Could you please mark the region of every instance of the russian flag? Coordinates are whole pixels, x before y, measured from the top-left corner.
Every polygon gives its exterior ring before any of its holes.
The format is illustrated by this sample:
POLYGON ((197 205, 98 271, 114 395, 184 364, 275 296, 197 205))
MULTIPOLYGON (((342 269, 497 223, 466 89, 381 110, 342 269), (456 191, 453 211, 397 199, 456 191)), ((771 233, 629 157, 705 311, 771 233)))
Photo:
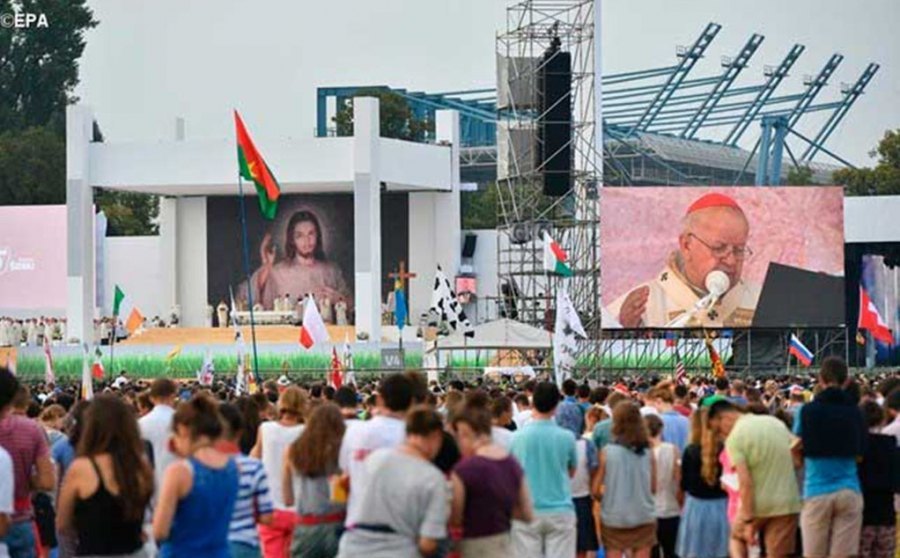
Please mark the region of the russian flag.
POLYGON ((789 354, 794 356, 803 365, 807 367, 811 365, 813 358, 813 354, 799 339, 796 335, 792 334, 791 336, 789 348, 789 354))

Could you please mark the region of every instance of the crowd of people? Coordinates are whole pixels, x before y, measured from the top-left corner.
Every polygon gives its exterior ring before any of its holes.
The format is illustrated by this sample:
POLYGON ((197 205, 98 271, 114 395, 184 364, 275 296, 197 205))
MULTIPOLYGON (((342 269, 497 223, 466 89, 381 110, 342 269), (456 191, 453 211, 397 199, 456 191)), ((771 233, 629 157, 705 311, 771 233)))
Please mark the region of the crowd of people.
POLYGON ((646 377, 607 383, 529 381, 499 384, 483 380, 428 384, 418 372, 397 373, 357 387, 266 381, 256 393, 237 396, 225 381, 209 387, 162 378, 148 382, 121 377, 100 386, 93 400, 77 400, 77 386, 25 385, 5 369, 0 374, 0 557, 77 556, 264 557, 586 557, 602 551, 608 556, 705 558, 764 556, 894 556, 896 536, 894 500, 900 427, 900 375, 852 379, 843 360, 824 359, 815 378, 786 377, 754 380, 698 378, 686 382, 646 377))

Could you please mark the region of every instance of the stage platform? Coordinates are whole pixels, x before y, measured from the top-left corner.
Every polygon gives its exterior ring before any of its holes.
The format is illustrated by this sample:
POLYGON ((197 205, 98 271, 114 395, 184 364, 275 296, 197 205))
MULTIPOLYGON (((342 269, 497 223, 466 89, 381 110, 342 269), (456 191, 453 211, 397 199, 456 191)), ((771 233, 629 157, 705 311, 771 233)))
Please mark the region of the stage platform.
MULTIPOLYGON (((226 328, 154 328, 145 330, 139 334, 117 343, 118 346, 135 346, 146 345, 160 346, 183 345, 225 345, 234 344, 235 334, 233 327, 226 328)), ((258 344, 280 344, 299 343, 300 327, 290 326, 256 326, 256 339, 258 344)), ((355 342, 355 326, 328 326, 328 332, 332 343, 343 343, 346 339, 355 342)), ((250 343, 251 337, 251 331, 249 326, 241 326, 245 342, 250 343)))

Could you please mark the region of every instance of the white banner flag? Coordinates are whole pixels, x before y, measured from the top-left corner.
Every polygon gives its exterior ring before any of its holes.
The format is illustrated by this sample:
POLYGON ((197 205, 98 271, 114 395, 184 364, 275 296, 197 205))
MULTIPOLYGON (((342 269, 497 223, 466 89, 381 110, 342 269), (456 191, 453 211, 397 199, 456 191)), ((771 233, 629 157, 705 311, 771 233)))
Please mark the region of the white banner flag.
POLYGON ((564 285, 560 285, 557 295, 555 325, 553 339, 554 365, 555 380, 560 387, 562 382, 569 377, 576 364, 577 348, 577 336, 588 338, 577 312, 570 299, 564 285))
POLYGON ((474 330, 448 279, 439 265, 436 272, 430 308, 430 312, 437 321, 436 326, 446 322, 453 331, 462 331, 465 337, 474 338, 474 330))

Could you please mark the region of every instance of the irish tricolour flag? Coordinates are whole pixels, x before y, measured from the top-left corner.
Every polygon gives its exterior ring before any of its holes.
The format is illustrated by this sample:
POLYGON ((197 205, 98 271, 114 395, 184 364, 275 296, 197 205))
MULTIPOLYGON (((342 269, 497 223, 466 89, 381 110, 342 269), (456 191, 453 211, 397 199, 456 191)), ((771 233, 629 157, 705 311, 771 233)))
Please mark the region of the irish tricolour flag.
POLYGON ((566 277, 570 277, 574 274, 568 264, 568 257, 566 253, 558 243, 550 237, 549 233, 545 230, 543 233, 544 250, 543 255, 543 266, 545 271, 566 277))
POLYGON ((133 306, 129 299, 117 284, 116 284, 114 298, 114 306, 113 315, 122 320, 125 327, 131 335, 140 328, 143 321, 143 317, 139 310, 133 306))

